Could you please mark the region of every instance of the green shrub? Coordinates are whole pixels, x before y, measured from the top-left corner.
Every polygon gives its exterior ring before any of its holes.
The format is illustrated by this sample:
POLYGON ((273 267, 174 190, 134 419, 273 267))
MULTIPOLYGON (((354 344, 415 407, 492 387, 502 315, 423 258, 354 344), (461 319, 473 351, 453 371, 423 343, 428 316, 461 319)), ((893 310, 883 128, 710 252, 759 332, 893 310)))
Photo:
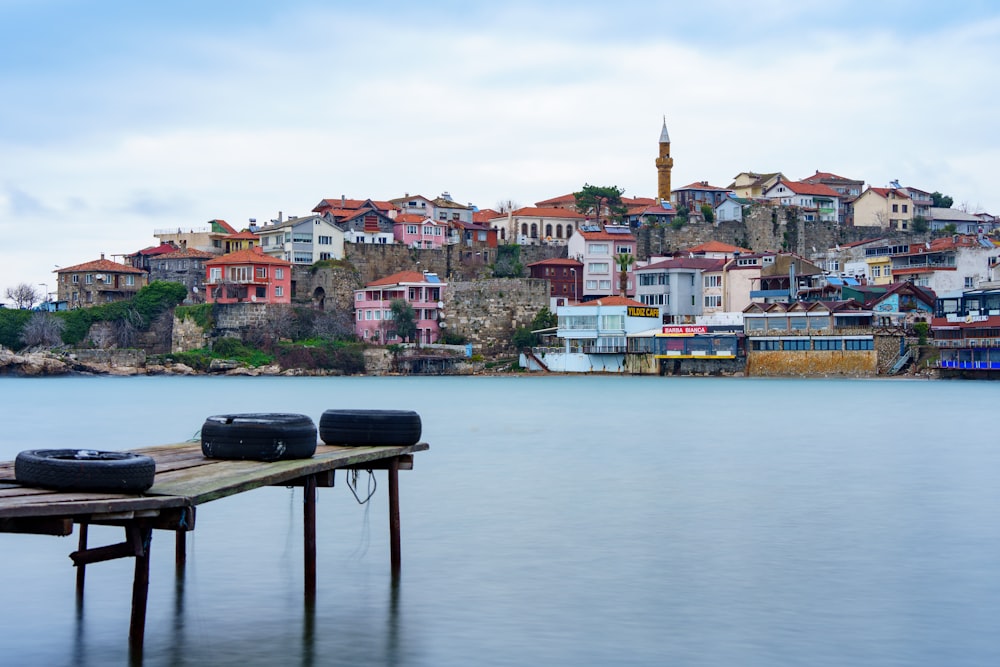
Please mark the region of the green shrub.
POLYGON ((178 306, 175 310, 175 316, 182 321, 188 320, 192 321, 204 330, 210 330, 214 325, 212 314, 212 304, 205 303, 189 306, 178 306))
POLYGON ((33 311, 26 310, 1 308, 0 311, 0 345, 13 350, 19 350, 23 348, 22 335, 23 330, 33 311))

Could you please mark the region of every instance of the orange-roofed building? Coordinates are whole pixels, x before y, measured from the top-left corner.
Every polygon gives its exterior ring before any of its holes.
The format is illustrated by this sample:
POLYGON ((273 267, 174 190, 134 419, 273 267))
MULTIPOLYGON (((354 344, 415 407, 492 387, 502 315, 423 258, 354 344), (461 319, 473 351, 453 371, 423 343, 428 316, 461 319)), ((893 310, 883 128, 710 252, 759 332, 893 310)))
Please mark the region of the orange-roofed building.
MULTIPOLYGON (((616 294, 620 291, 620 268, 616 263, 615 256, 628 254, 636 258, 636 240, 627 227, 606 225, 602 228, 595 225, 586 225, 581 227, 579 233, 573 235, 567 244, 568 256, 583 263, 583 273, 582 277, 583 289, 581 301, 616 294)), ((627 278, 626 295, 635 295, 634 273, 635 263, 627 268, 627 278)))
POLYGON ((711 259, 731 259, 738 254, 740 255, 751 254, 752 250, 732 245, 715 240, 713 240, 700 244, 687 249, 679 253, 678 256, 701 257, 711 259))
POLYGON ((264 254, 260 246, 252 248, 239 250, 205 262, 206 278, 205 282, 207 302, 225 304, 251 302, 273 304, 289 304, 291 300, 291 262, 264 254))
POLYGON ((403 342, 396 333, 392 320, 391 303, 396 300, 406 301, 414 309, 417 340, 407 342, 434 343, 440 339, 441 328, 445 326, 443 313, 443 291, 446 286, 434 272, 402 271, 368 283, 364 288, 355 291, 356 334, 358 338, 370 343, 381 344, 403 342))
POLYGON ((106 259, 102 253, 101 259, 77 265, 57 269, 57 301, 66 301, 68 309, 74 309, 130 299, 143 287, 148 283, 147 273, 140 269, 106 259))

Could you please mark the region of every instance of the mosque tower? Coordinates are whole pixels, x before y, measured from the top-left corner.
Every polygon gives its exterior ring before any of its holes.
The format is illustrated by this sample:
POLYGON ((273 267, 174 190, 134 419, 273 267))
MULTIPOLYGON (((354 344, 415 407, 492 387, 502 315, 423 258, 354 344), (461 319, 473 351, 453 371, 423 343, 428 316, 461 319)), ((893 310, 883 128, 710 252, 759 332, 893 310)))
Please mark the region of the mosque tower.
POLYGON ((673 164, 673 160, 670 156, 670 140, 664 116, 663 124, 659 140, 659 156, 655 161, 658 175, 657 194, 657 198, 664 202, 670 202, 671 198, 671 171, 673 164))

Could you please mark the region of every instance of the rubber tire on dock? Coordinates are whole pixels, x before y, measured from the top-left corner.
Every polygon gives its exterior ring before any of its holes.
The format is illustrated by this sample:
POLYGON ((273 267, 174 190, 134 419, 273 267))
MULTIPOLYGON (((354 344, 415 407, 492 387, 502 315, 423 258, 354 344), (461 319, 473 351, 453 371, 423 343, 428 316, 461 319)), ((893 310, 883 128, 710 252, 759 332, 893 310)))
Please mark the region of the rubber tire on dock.
POLYGON ((321 440, 328 445, 365 446, 399 445, 403 446, 415 444, 420 440, 422 427, 420 415, 413 411, 395 410, 336 410, 330 409, 321 414, 319 429, 321 440))
POLYGON ((317 429, 312 419, 305 415, 284 413, 250 413, 209 416, 201 428, 201 444, 203 453, 207 458, 270 461, 310 458, 314 455, 317 444, 317 429))
POLYGON ((155 474, 155 462, 151 457, 128 452, 109 452, 80 449, 44 449, 40 450, 26 450, 19 453, 15 460, 15 479, 21 484, 59 490, 94 491, 120 493, 141 493, 153 485, 155 474))

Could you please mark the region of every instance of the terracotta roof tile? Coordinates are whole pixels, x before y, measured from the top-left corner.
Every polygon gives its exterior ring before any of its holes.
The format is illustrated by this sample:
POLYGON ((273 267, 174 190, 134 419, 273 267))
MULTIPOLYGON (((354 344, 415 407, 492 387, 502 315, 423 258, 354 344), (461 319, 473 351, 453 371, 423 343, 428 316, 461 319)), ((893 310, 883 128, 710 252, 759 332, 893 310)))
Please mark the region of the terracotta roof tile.
POLYGON ((290 262, 264 254, 260 247, 253 247, 255 248, 243 249, 221 256, 217 257, 206 262, 206 266, 211 265, 250 264, 269 264, 285 266, 292 266, 290 262))
MULTIPOLYGON (((364 286, 369 287, 391 285, 395 285, 405 283, 425 283, 427 281, 423 273, 418 271, 402 271, 376 280, 368 283, 364 286)), ((445 283, 437 283, 442 285, 445 283)))
POLYGON ((95 271, 111 273, 145 274, 144 270, 102 258, 101 259, 55 270, 54 273, 95 271))
POLYGON ((581 302, 573 305, 577 307, 588 306, 635 306, 644 307, 647 305, 635 300, 617 295, 600 298, 585 302, 581 302))

